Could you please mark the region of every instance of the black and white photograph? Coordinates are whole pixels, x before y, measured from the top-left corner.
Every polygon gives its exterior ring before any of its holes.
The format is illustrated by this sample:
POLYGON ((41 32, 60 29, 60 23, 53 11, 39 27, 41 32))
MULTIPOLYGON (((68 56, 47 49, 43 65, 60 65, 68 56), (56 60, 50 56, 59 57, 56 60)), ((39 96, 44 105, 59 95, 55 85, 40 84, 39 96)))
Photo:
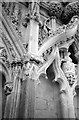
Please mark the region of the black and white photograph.
POLYGON ((0 120, 79 120, 79 0, 0 0, 0 120))

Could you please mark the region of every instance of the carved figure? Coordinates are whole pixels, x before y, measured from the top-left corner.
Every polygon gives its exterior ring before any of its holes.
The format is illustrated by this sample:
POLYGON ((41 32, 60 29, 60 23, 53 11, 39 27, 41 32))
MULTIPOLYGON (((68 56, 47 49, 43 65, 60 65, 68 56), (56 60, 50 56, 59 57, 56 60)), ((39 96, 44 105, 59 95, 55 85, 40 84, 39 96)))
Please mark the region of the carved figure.
POLYGON ((69 83, 70 86, 71 84, 71 87, 74 83, 77 77, 76 74, 76 68, 74 63, 73 63, 71 58, 69 57, 70 53, 68 53, 65 57, 65 62, 63 64, 63 68, 62 68, 69 83))

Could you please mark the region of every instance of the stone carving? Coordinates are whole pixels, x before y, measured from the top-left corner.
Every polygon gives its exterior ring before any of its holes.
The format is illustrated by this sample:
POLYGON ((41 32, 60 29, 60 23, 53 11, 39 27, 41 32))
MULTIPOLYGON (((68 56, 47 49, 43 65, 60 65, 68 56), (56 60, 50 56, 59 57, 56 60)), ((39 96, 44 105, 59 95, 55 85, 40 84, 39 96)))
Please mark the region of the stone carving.
POLYGON ((67 3, 61 2, 63 3, 58 3, 50 2, 49 7, 49 14, 52 16, 57 16, 55 17, 59 19, 63 22, 61 23, 67 24, 68 24, 68 23, 73 16, 78 15, 79 17, 79 1, 76 1, 71 3, 67 3), (64 4, 65 4, 65 5, 64 6, 64 4))
POLYGON ((15 59, 16 55, 16 54, 10 42, 7 38, 5 34, 4 33, 3 31, 2 34, 2 40, 5 41, 6 41, 9 51, 10 52, 13 59, 15 59))
POLYGON ((49 27, 49 25, 51 18, 49 18, 45 20, 44 23, 43 22, 42 24, 40 20, 39 29, 39 38, 38 38, 39 40, 38 43, 40 47, 47 38, 48 40, 49 35, 50 36, 52 28, 49 27))
POLYGON ((51 47, 57 46, 60 47, 63 45, 65 44, 63 43, 68 43, 68 45, 72 43, 71 41, 73 41, 77 30, 77 27, 79 23, 78 18, 76 20, 75 19, 73 23, 72 21, 72 23, 68 28, 68 25, 65 25, 60 27, 56 29, 57 30, 53 32, 52 30, 50 31, 51 33, 48 37, 48 39, 45 39, 41 41, 41 45, 42 44, 40 48, 39 47, 39 51, 38 51, 40 55, 45 52, 45 51, 51 47), (59 40, 59 38, 61 35, 62 33, 64 36, 65 32, 67 37, 65 38, 67 39, 60 40, 61 38, 59 40), (55 36, 59 35, 58 36, 58 40, 57 37, 56 38, 57 40, 58 41, 54 40, 52 40, 55 36), (50 44, 49 46, 47 45, 50 44), (53 43, 54 41, 54 45, 53 43), (41 52, 39 52, 40 50, 41 52), (49 42, 50 41, 52 42, 49 42), (45 46, 47 47, 44 47, 45 46), (41 50, 42 48, 42 51, 41 50))
POLYGON ((24 21, 23 19, 22 25, 25 27, 27 27, 28 23, 30 20, 31 19, 32 19, 38 22, 39 23, 40 23, 39 18, 39 6, 38 2, 34 1, 36 2, 31 3, 33 2, 29 2, 29 11, 25 16, 24 21))
POLYGON ((3 13, 5 10, 5 12, 7 16, 7 17, 11 18, 8 20, 10 20, 14 28, 19 36, 22 37, 22 36, 21 32, 19 28, 21 23, 21 8, 18 6, 20 5, 15 2, 3 2, 2 5, 3 13))
MULTIPOLYGON (((47 40, 47 39, 51 39, 49 38, 53 37, 57 35, 61 35, 60 34, 68 31, 69 30, 74 28, 79 22, 78 16, 74 16, 69 23, 69 24, 61 26, 60 27, 55 30, 57 31, 54 31, 51 29, 48 31, 46 27, 48 26, 46 25, 44 26, 43 24, 41 28, 40 26, 39 33, 39 40, 38 43, 40 48, 47 40)), ((69 38, 65 39, 65 41, 64 42, 62 41, 56 43, 57 46, 60 46, 61 44, 65 44, 63 43, 65 42, 74 38, 76 36, 74 35, 73 35, 69 38)))
POLYGON ((42 55, 42 56, 45 62, 46 61, 48 60, 48 58, 52 52, 53 51, 53 47, 51 47, 47 49, 42 55))
POLYGON ((62 4, 61 6, 61 3, 56 3, 52 2, 52 4, 51 2, 49 6, 50 10, 49 14, 53 16, 56 16, 58 19, 61 15, 63 10, 62 4))
POLYGON ((34 1, 33 3, 29 3, 30 13, 30 18, 32 19, 36 19, 34 20, 39 21, 39 3, 36 1, 38 0, 34 1))
POLYGON ((30 13, 26 14, 24 19, 22 23, 22 24, 26 29, 28 24, 28 23, 30 20, 30 14, 28 14, 30 13))
POLYGON ((69 53, 65 56, 64 60, 66 61, 64 61, 63 66, 62 68, 68 81, 70 86, 72 86, 75 82, 77 79, 76 70, 76 66, 72 61, 72 60, 69 56, 70 54, 69 53))
POLYGON ((10 68, 10 62, 8 58, 7 52, 5 48, 1 48, 3 49, 0 49, 0 59, 6 64, 7 68, 10 68))
POLYGON ((0 50, 0 57, 5 58, 6 61, 8 57, 7 54, 7 53, 5 49, 6 48, 4 48, 0 50))
POLYGON ((48 33, 44 30, 46 29, 41 29, 40 27, 39 32, 39 39, 38 37, 39 41, 38 40, 39 48, 43 43, 45 40, 46 39, 48 39, 48 33))
MULTIPOLYGON (((46 45, 48 46, 45 46, 46 50, 45 48, 43 52, 42 51, 42 56, 38 54, 40 56, 30 55, 26 54, 24 58, 17 58, 14 49, 13 50, 12 46, 5 36, 2 38, 6 40, 8 46, 8 50, 9 50, 11 54, 13 59, 10 64, 11 70, 13 76, 10 78, 14 80, 15 84, 14 89, 15 89, 15 93, 13 97, 13 100, 12 105, 15 101, 16 106, 15 106, 17 109, 17 105, 19 99, 18 94, 19 93, 20 93, 19 89, 21 89, 18 87, 17 89, 17 87, 19 83, 16 78, 18 77, 21 80, 26 80, 27 77, 31 78, 33 80, 37 80, 40 74, 42 73, 46 74, 46 69, 53 63, 54 70, 55 74, 55 81, 59 82, 60 83, 61 91, 60 89, 61 94, 64 93, 66 94, 63 94, 70 98, 70 96, 72 97, 72 92, 71 86, 73 86, 76 80, 75 67, 74 63, 72 63, 72 60, 68 57, 70 56, 66 56, 63 65, 63 72, 62 70, 60 64, 61 66, 61 60, 59 54, 59 48, 58 48, 60 44, 64 44, 64 41, 63 43, 61 39, 59 42, 59 37, 61 33, 65 33, 69 32, 67 30, 71 31, 75 24, 75 20, 74 23, 72 20, 67 26, 65 25, 59 28, 54 32, 50 29, 46 22, 48 21, 46 21, 44 25, 40 28, 41 33, 39 34, 42 34, 39 41, 43 43, 44 40, 48 39, 48 41, 51 43, 46 45), (57 41, 54 42, 53 47, 52 45, 53 37, 55 36, 58 35, 58 37, 57 41), (52 38, 52 41, 49 41, 49 37, 50 38, 52 38), (40 57, 42 57, 43 60, 42 61, 40 57)), ((38 21, 38 8, 37 3, 33 3, 33 6, 31 6, 32 11, 31 9, 30 12, 33 12, 27 15, 25 21, 24 26, 27 27, 27 26, 26 22, 27 24, 31 18, 32 19, 38 21)), ((14 11, 11 17, 14 16, 12 19, 13 25, 14 23, 17 29, 18 29, 19 24, 18 19, 18 6, 17 8, 15 4, 14 6, 14 11)), ((6 83, 4 88, 5 90, 6 95, 10 94, 12 91, 13 85, 12 87, 10 83, 6 83)), ((69 99, 68 98, 66 102, 67 104, 67 106, 72 104, 72 101, 68 101, 69 99), (67 102, 71 102, 71 104, 70 104, 67 102)), ((3 51, 2 56, 7 59, 7 56, 5 51, 3 51)), ((71 39, 67 38, 66 41, 67 42, 71 39)), ((39 83, 40 83, 38 79, 37 85, 39 83)), ((16 109, 14 109, 13 111, 17 112, 16 111, 16 109)), ((7 12, 7 14, 10 14, 10 12, 7 12)), ((70 100, 74 100, 72 98, 70 99, 70 100)), ((63 104, 65 102, 62 100, 63 104)), ((68 107, 68 111, 69 113, 69 109, 68 107)), ((10 10, 8 9, 7 9, 8 11, 10 10)), ((62 10, 58 11, 60 12, 62 10)), ((28 47, 25 48, 28 49, 28 47)), ((12 107, 12 109, 13 109, 13 105, 12 107)), ((11 4, 9 7, 10 8, 11 4)), ((29 4, 31 4, 30 2, 29 4)), ((60 9, 60 5, 59 8, 60 9)), ((55 38, 54 40, 56 40, 55 38)), ((62 98, 63 99, 63 95, 62 98)))
POLYGON ((5 95, 7 95, 11 94, 13 87, 13 82, 7 82, 6 84, 5 82, 4 91, 5 91, 5 95))

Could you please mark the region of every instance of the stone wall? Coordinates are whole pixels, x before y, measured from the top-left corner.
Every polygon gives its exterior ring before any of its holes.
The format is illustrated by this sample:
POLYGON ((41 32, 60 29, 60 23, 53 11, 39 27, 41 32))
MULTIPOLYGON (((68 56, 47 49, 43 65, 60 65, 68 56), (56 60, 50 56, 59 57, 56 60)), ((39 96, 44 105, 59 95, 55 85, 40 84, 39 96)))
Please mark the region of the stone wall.
MULTIPOLYGON (((59 88, 59 84, 57 83, 52 83, 51 80, 45 78, 45 75, 41 75, 40 78, 40 82, 38 85, 35 81, 35 89, 34 86, 34 81, 29 81, 29 79, 26 79, 26 80, 22 82, 21 92, 20 101, 18 109, 17 117, 20 118, 31 117, 29 116, 36 118, 62 118, 61 105, 60 101, 59 88)), ((79 119, 79 96, 75 96, 74 100, 75 110, 76 117, 79 119)), ((5 97, 1 97, 2 95, 2 91, 0 90, 0 109, 2 112, 1 103, 2 105, 2 101, 1 99, 5 97)), ((3 100, 5 104, 5 99, 3 99, 3 100)), ((0 116, 1 118, 1 113, 0 116)), ((0 88, 1 90, 1 86, 0 88)))
POLYGON ((42 75, 40 78, 40 82, 39 84, 35 83, 37 82, 31 81, 28 79, 24 81, 23 80, 21 91, 20 106, 19 104, 18 112, 18 114, 19 112, 18 117, 21 118, 29 117, 34 118, 32 117, 37 118, 60 118, 61 116, 60 104, 59 89, 59 85, 57 83, 53 83, 49 80, 45 78, 45 75, 42 75), (31 84, 29 88, 29 83, 31 84), (30 91, 31 89, 31 93, 30 91))
POLYGON ((59 90, 59 86, 58 83, 53 83, 48 79, 46 79, 44 75, 40 77, 40 83, 36 86, 35 93, 35 112, 34 117, 37 118, 59 118, 61 117, 60 102, 59 90))
MULTIPOLYGON (((32 80, 33 81, 29 81, 29 79, 25 80, 24 82, 23 80, 21 91, 20 106, 19 104, 18 113, 19 113, 18 116, 20 118, 30 117, 39 118, 62 118, 61 105, 60 99, 59 88, 59 84, 57 83, 52 82, 50 79, 46 79, 45 76, 46 75, 41 75, 40 78, 40 83, 38 84, 32 80), (30 83, 30 87, 29 85, 30 83), (30 91, 31 89, 31 93, 30 91)), ((75 96, 74 100, 75 110, 76 117, 79 118, 79 112, 78 114, 79 108, 79 96, 75 96)))

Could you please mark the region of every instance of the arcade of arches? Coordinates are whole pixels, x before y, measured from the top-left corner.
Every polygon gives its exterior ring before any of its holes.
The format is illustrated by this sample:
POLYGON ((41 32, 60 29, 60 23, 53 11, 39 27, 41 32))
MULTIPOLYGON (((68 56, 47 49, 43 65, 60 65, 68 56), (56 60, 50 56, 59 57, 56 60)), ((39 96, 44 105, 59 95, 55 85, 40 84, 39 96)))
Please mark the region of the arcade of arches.
POLYGON ((56 119, 63 118, 70 118, 79 119, 79 0, 72 0, 68 2, 68 0, 64 1, 65 0, 44 0, 42 3, 41 0, 23 0, 25 1, 19 0, 15 0, 12 2, 3 0, 3 2, 0 2, 0 15, 1 13, 0 20, 0 112, 0 118, 39 118, 58 118, 56 119))

